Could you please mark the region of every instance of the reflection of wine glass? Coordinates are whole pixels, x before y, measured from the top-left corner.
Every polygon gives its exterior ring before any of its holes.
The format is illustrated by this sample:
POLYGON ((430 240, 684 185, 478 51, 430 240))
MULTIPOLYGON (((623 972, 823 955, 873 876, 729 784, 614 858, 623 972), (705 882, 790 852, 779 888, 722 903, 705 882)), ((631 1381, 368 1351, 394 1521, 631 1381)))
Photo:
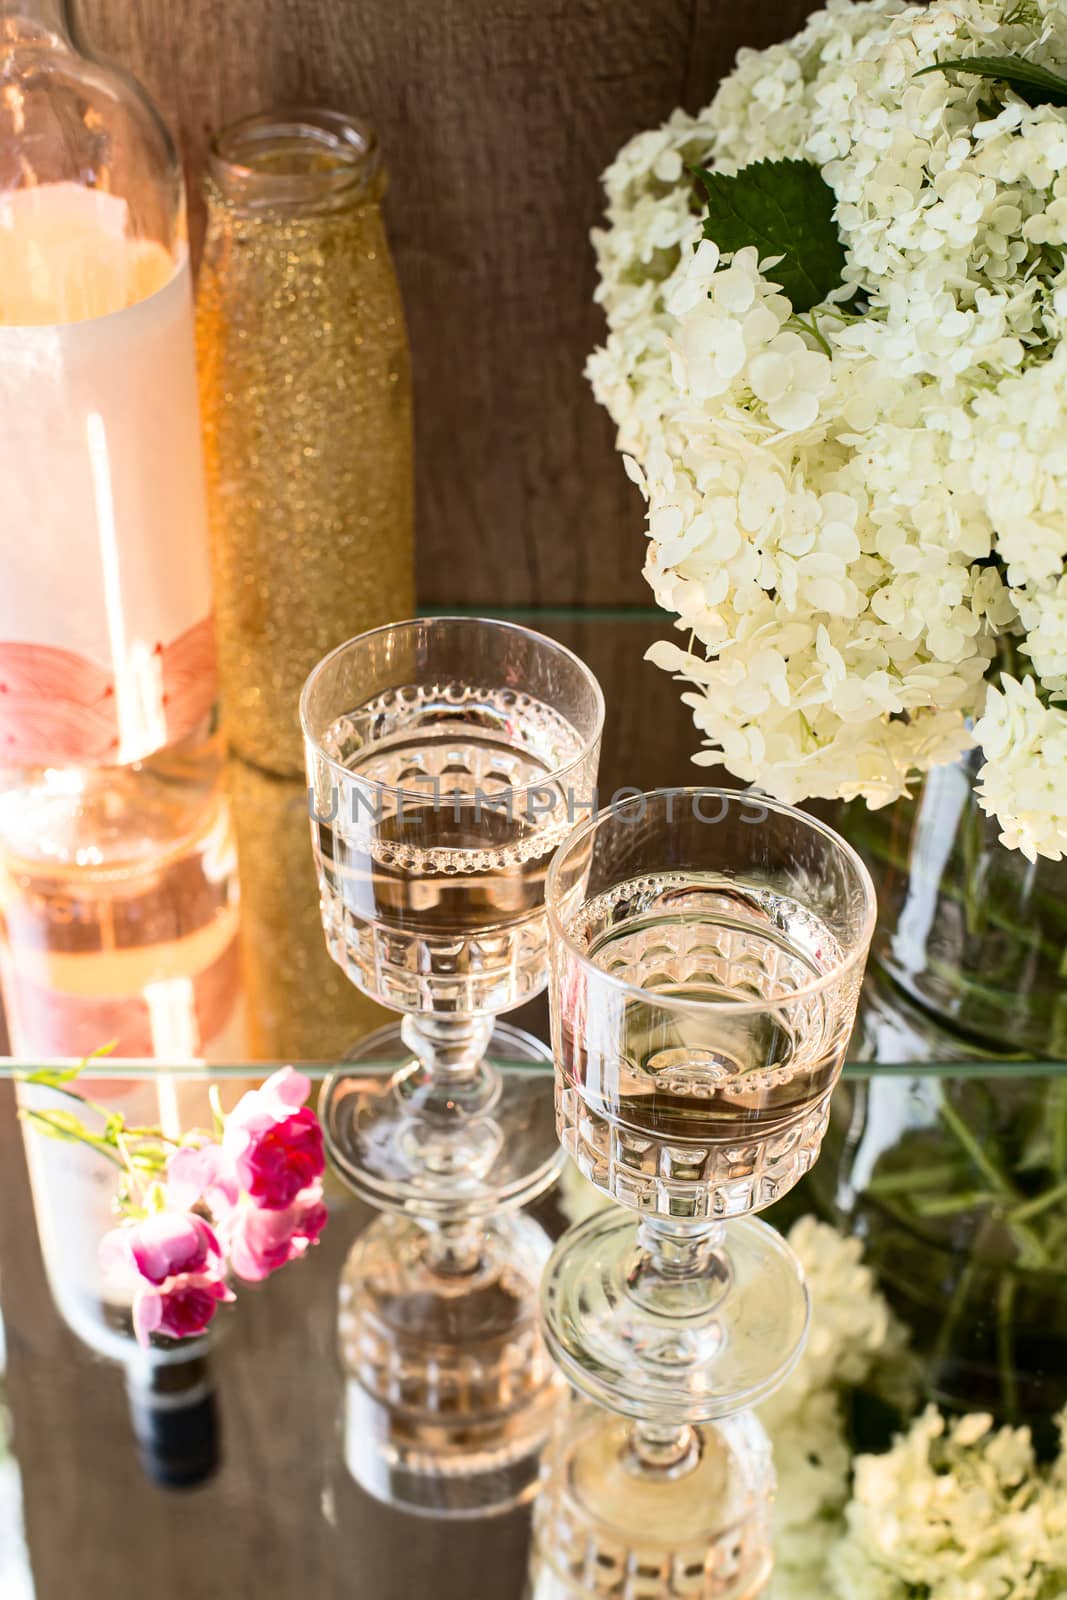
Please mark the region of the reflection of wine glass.
MULTIPOLYGON (((853 851, 823 824, 782 804, 727 790, 674 790, 640 796, 578 828, 559 850, 548 877, 547 900, 553 942, 551 991, 559 1126, 564 1144, 591 1182, 626 1209, 601 1211, 568 1231, 554 1253, 544 1284, 544 1319, 548 1344, 565 1374, 585 1395, 636 1424, 625 1429, 611 1416, 561 1439, 549 1477, 572 1486, 568 1506, 584 1505, 596 1545, 598 1500, 582 1491, 614 1452, 652 1498, 665 1473, 694 1482, 709 1462, 731 1455, 731 1482, 746 1487, 754 1517, 768 1490, 766 1455, 755 1441, 714 1425, 766 1397, 785 1377, 801 1351, 809 1313, 801 1269, 783 1240, 752 1214, 785 1193, 816 1159, 855 1014, 875 909, 871 879, 853 851)), ((694 1595, 743 1593, 708 1580, 694 1595)), ((686 1494, 677 1484, 673 1504, 683 1518, 686 1494)))
POLYGON ((376 1219, 356 1240, 342 1274, 339 1295, 339 1349, 345 1377, 344 1450, 349 1473, 368 1493, 396 1507, 439 1517, 486 1516, 527 1501, 537 1488, 540 1457, 560 1399, 561 1381, 545 1351, 537 1320, 537 1288, 551 1247, 548 1237, 532 1218, 511 1213, 486 1223, 434 1226, 387 1214, 376 1219))
POLYGON ((393 624, 351 640, 318 663, 305 687, 300 706, 313 808, 312 835, 328 947, 349 978, 372 997, 404 1013, 403 1024, 372 1035, 349 1059, 393 1061, 398 1067, 388 1082, 344 1073, 330 1081, 322 1106, 328 1144, 339 1168, 372 1205, 439 1219, 488 1214, 530 1198, 551 1182, 559 1163, 548 1098, 537 1073, 499 1073, 494 1058, 540 1066, 547 1058, 535 1039, 491 1020, 540 991, 548 973, 543 881, 552 851, 573 824, 575 804, 589 803, 598 757, 604 703, 597 682, 579 660, 555 642, 509 623, 447 617, 393 624))

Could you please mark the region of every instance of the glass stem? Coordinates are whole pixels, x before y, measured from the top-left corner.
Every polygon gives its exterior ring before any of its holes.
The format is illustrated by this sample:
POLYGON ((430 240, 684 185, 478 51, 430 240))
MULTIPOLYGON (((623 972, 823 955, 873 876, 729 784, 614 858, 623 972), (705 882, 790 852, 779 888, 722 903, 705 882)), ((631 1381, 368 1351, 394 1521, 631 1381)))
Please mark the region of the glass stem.
POLYGON ((721 1221, 698 1222, 675 1222, 661 1217, 648 1217, 641 1220, 638 1230, 638 1242, 649 1266, 659 1278, 680 1280, 706 1276, 721 1260, 727 1225, 721 1221))
POLYGON ((426 1239, 426 1260, 435 1272, 444 1277, 451 1278, 468 1277, 477 1271, 482 1262, 485 1246, 485 1230, 479 1223, 472 1221, 449 1223, 432 1223, 424 1220, 420 1222, 426 1239))
POLYGON ((404 1080, 403 1092, 420 1113, 450 1121, 487 1113, 495 1103, 500 1093, 499 1073, 484 1057, 494 1027, 491 1016, 443 1016, 431 1014, 411 1014, 404 1017, 401 1030, 405 1044, 413 1051, 417 1063, 404 1080))
POLYGON ((709 1360, 722 1338, 715 1313, 732 1285, 732 1269, 726 1248, 726 1226, 722 1221, 678 1222, 662 1217, 645 1217, 638 1226, 636 1246, 626 1274, 627 1295, 645 1310, 672 1321, 677 1319, 689 1326, 700 1323, 709 1360))
POLYGON ((683 1476, 695 1468, 701 1457, 701 1439, 699 1433, 689 1424, 658 1424, 640 1420, 632 1425, 627 1439, 625 1463, 628 1471, 637 1476, 672 1479, 683 1476))

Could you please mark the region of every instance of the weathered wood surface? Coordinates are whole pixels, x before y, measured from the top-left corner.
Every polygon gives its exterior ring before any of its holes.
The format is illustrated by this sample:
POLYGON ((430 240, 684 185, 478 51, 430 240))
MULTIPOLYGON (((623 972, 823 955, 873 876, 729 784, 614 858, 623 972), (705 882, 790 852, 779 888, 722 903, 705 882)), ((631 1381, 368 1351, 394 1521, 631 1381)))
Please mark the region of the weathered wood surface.
POLYGON ((416 372, 419 575, 423 602, 477 604, 645 604, 641 500, 614 456, 611 424, 595 404, 581 375, 585 357, 602 335, 588 234, 602 212, 598 175, 627 136, 660 121, 679 103, 693 109, 706 102, 742 44, 763 45, 794 31, 811 6, 808 0, 394 0, 79 0, 84 32, 97 48, 128 66, 155 93, 180 141, 189 170, 194 241, 202 225, 197 188, 210 132, 249 112, 300 102, 326 104, 366 116, 380 132, 391 175, 388 218, 409 318, 416 372))

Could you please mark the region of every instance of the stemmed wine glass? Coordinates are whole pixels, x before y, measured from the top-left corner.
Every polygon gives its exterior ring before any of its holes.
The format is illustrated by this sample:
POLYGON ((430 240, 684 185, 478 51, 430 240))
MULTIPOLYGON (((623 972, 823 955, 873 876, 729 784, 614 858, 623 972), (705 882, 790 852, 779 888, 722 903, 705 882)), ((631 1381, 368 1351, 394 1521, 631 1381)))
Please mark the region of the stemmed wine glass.
POLYGON ((500 1073, 497 1059, 538 1068, 549 1060, 539 1041, 492 1018, 539 993, 548 978, 544 883, 551 852, 574 824, 576 806, 588 803, 596 778, 604 699, 590 670, 561 644, 519 626, 480 618, 415 619, 379 628, 343 644, 314 668, 300 699, 312 812, 312 838, 328 949, 351 980, 372 997, 404 1014, 402 1024, 375 1033, 349 1056, 351 1063, 396 1062, 389 1083, 349 1070, 332 1078, 323 1105, 326 1136, 335 1162, 364 1198, 376 1207, 453 1221, 521 1205, 549 1185, 558 1171, 558 1147, 539 1073, 500 1073))
POLYGON ((388 1503, 435 1516, 486 1515, 530 1498, 561 1382, 544 1349, 537 1318, 538 1287, 551 1245, 539 1223, 512 1213, 551 1184, 562 1161, 552 1117, 548 1053, 537 1039, 493 1018, 540 992, 548 964, 544 885, 550 854, 593 800, 603 715, 601 691, 588 669, 565 648, 525 628, 489 620, 448 618, 397 623, 354 639, 325 658, 310 675, 301 703, 323 920, 330 953, 355 984, 404 1016, 362 1042, 325 1087, 320 1112, 334 1166, 381 1215, 355 1241, 340 1280, 339 1343, 345 1373, 346 1465, 360 1486, 388 1503))
POLYGON ((771 1482, 769 1454, 753 1417, 741 1415, 781 1384, 802 1351, 809 1305, 800 1267, 780 1235, 753 1215, 787 1192, 816 1160, 855 1015, 876 908, 871 879, 855 852, 823 823, 785 805, 740 791, 698 789, 654 791, 602 812, 570 835, 552 863, 546 893, 552 941, 551 995, 559 1136, 585 1176, 620 1207, 601 1210, 569 1230, 550 1258, 542 1301, 546 1342, 568 1380, 600 1408, 560 1432, 538 1508, 538 1558, 574 1583, 564 1593, 587 1594, 579 1575, 629 1562, 649 1574, 647 1594, 749 1594, 767 1567, 766 1508, 771 1482), (692 1587, 674 1589, 667 1582, 683 1550, 692 1587))

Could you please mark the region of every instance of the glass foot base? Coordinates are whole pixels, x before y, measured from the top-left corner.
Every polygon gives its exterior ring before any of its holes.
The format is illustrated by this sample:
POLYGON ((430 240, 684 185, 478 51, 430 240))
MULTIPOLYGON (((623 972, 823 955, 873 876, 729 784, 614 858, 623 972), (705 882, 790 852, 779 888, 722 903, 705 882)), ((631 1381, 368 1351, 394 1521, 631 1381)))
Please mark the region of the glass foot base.
POLYGON ((353 1246, 342 1274, 339 1293, 339 1352, 346 1376, 344 1445, 347 1471, 366 1492, 390 1505, 436 1517, 473 1517, 502 1512, 529 1499, 536 1492, 541 1454, 566 1392, 545 1351, 537 1320, 538 1283, 551 1245, 540 1225, 523 1216, 497 1218, 490 1224, 435 1230, 388 1214, 375 1220, 353 1246))
POLYGON ((367 1037, 348 1058, 352 1068, 331 1076, 324 1089, 319 1110, 330 1157, 337 1171, 372 1207, 440 1221, 482 1217, 527 1204, 555 1182, 564 1161, 555 1130, 551 1053, 537 1038, 502 1022, 494 1027, 484 1059, 499 1070, 499 1092, 474 1112, 466 1115, 457 1103, 447 1119, 421 1111, 416 1086, 420 1067, 402 1038, 399 1024, 388 1026, 367 1037))
POLYGON ((546 1454, 542 1487, 535 1505, 528 1594, 531 1600, 607 1600, 608 1596, 645 1600, 753 1600, 763 1591, 771 1570, 770 1509, 775 1484, 769 1443, 757 1419, 749 1413, 691 1430, 690 1455, 680 1469, 646 1467, 635 1452, 634 1425, 579 1402, 568 1412, 546 1454))
POLYGON ((605 1408, 628 1417, 666 1423, 697 1423, 724 1417, 759 1403, 778 1387, 798 1360, 808 1331, 809 1299, 800 1265, 784 1240, 768 1225, 750 1217, 726 1223, 722 1247, 710 1258, 704 1276, 655 1279, 649 1275, 637 1217, 606 1209, 569 1229, 552 1254, 542 1288, 542 1316, 547 1346, 566 1377, 577 1389, 605 1408))

